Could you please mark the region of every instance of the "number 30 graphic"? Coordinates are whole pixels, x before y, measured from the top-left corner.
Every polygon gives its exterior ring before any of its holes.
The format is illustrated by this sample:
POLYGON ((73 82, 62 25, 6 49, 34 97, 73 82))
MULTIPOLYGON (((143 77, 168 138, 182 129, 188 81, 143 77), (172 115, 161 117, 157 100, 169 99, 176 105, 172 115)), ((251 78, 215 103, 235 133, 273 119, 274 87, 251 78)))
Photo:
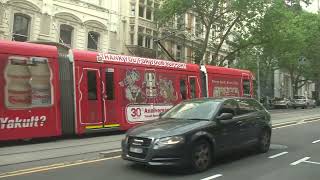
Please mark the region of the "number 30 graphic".
POLYGON ((140 117, 141 115, 141 109, 139 108, 132 108, 131 111, 131 116, 134 117, 140 117))

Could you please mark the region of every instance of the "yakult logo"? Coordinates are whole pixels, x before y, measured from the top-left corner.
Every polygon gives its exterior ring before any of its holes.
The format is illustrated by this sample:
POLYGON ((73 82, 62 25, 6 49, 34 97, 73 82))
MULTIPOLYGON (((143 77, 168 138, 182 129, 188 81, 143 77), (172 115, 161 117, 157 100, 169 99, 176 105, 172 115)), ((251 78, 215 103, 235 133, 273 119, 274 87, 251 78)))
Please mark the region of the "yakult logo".
POLYGON ((0 129, 10 129, 27 128, 40 127, 44 126, 45 122, 47 121, 47 117, 45 116, 33 116, 30 118, 23 118, 17 117, 13 118, 5 117, 0 117, 0 129))

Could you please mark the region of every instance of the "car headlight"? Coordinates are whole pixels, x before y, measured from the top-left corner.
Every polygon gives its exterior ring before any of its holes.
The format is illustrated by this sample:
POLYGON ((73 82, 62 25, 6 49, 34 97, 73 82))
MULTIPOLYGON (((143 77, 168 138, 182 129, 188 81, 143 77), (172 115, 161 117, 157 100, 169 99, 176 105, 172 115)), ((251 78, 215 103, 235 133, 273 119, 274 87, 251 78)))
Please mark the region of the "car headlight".
POLYGON ((180 136, 171 136, 173 137, 169 137, 161 138, 156 140, 155 143, 154 149, 156 149, 167 146, 179 144, 184 142, 184 138, 180 136))

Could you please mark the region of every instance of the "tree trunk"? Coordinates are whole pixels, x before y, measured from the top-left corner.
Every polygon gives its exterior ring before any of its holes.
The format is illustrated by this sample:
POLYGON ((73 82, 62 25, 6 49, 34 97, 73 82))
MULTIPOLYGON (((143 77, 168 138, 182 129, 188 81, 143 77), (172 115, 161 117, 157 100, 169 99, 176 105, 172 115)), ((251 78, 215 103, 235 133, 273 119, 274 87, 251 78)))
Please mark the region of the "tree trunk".
POLYGON ((294 75, 292 71, 288 72, 290 73, 290 77, 291 85, 293 93, 293 96, 297 95, 297 89, 295 85, 297 85, 295 83, 295 79, 294 75))
MULTIPOLYGON (((219 42, 218 46, 215 51, 213 57, 215 61, 218 57, 220 50, 222 46, 229 34, 232 29, 241 16, 241 14, 239 14, 233 21, 230 26, 229 26, 227 30, 224 34, 220 40, 220 44, 219 42)), ((224 63, 222 62, 218 62, 217 64, 221 66, 224 63)), ((212 65, 215 65, 214 62, 209 63, 212 65)))
POLYGON ((202 48, 200 52, 200 54, 198 58, 197 60, 196 58, 196 64, 206 64, 203 61, 204 56, 205 56, 208 44, 211 27, 211 23, 209 26, 205 26, 206 30, 205 38, 203 47, 202 48))

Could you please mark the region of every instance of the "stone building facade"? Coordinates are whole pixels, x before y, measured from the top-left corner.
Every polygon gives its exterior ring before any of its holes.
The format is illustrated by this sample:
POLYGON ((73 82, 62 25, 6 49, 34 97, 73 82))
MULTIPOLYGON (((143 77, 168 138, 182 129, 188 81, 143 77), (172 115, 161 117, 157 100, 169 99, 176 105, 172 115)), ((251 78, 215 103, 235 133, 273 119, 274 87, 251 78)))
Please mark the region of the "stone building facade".
POLYGON ((98 51, 106 51, 112 53, 121 53, 120 43, 114 43, 120 41, 120 30, 119 23, 121 22, 120 9, 120 1, 108 0, 0 0, 0 39, 20 41, 51 41, 64 43, 72 48, 78 49, 98 51))

